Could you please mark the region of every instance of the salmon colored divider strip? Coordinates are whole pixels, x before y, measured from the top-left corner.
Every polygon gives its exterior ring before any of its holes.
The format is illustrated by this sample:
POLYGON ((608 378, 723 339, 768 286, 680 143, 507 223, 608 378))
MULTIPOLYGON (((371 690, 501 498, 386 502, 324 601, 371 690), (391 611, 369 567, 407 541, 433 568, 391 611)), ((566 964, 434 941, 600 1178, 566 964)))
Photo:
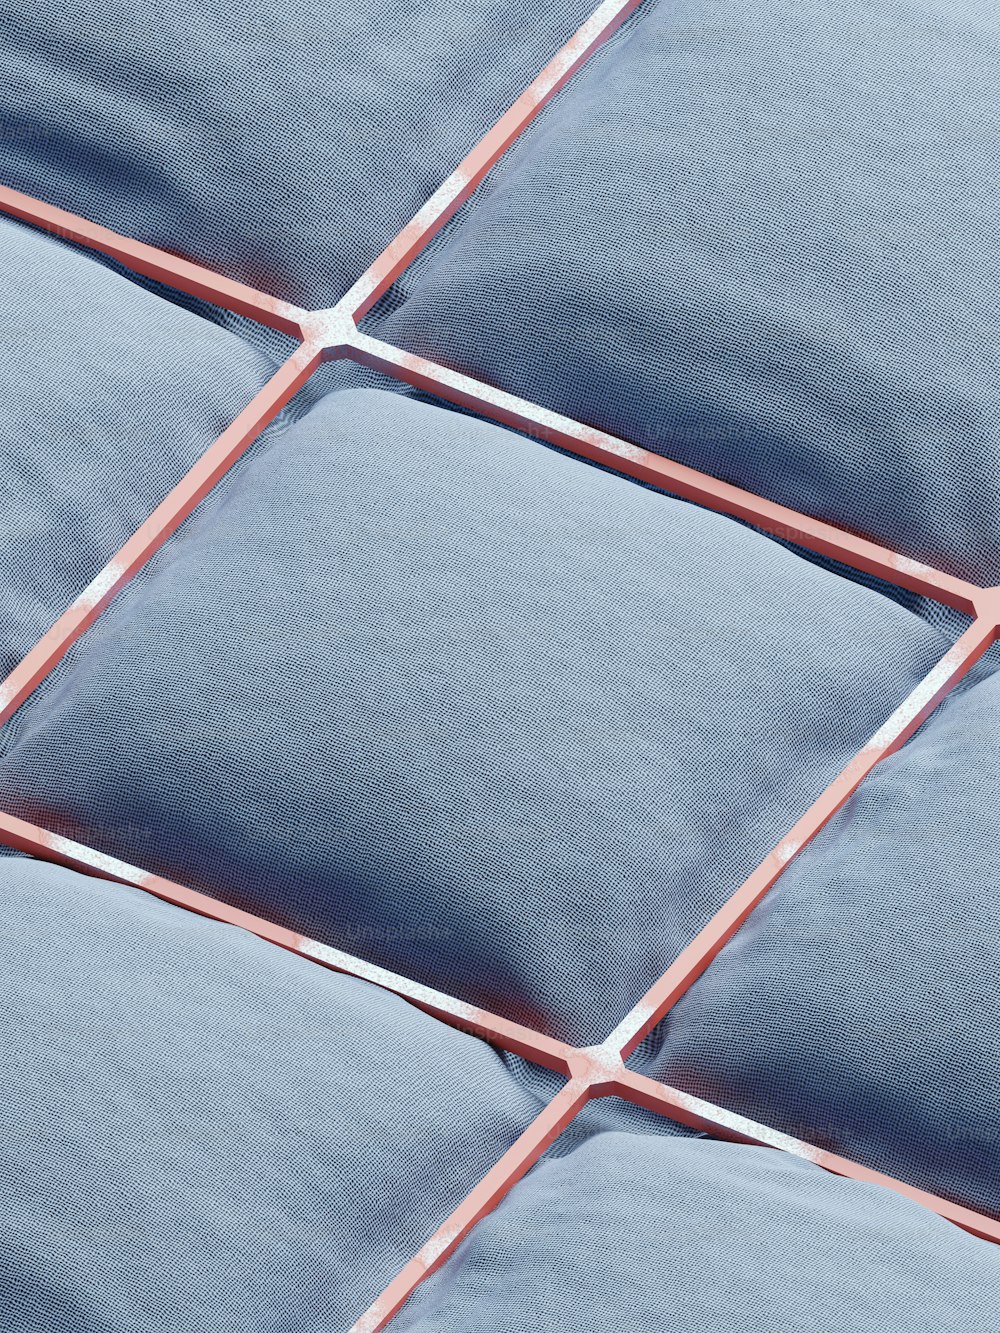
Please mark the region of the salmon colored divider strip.
POLYGON ((774 1148, 800 1158, 844 1178, 888 1188, 929 1209, 974 1235, 995 1243, 1000 1243, 1000 1222, 914 1186, 906 1185, 887 1175, 731 1112, 626 1068, 618 1076, 610 1092, 692 1128, 705 1131, 713 1136, 747 1144, 774 1148))
POLYGON ((114 232, 107 228, 0 184, 0 211, 31 224, 59 237, 98 251, 119 262, 131 271, 295 337, 301 337, 303 320, 307 313, 297 307, 218 274, 193 262, 114 232))
POLYGON ((237 926, 302 957, 391 991, 451 1026, 569 1077, 574 1048, 568 1045, 359 958, 199 892, 9 814, 0 811, 0 843, 21 852, 99 878, 141 889, 174 905, 225 924, 237 926))
POLYGON ((0 686, 0 727, 43 680, 131 576, 145 564, 308 378, 321 359, 316 353, 341 351, 355 332, 355 324, 411 261, 423 250, 469 196, 510 144, 604 40, 637 8, 641 0, 604 0, 352 287, 334 308, 312 312, 227 278, 189 260, 131 238, 0 184, 0 211, 63 238, 105 254, 136 273, 300 339, 302 344, 228 430, 222 435, 0 686))
POLYGON ((867 540, 695 470, 598 429, 583 424, 422 357, 406 352, 359 331, 346 343, 333 349, 334 355, 345 356, 417 388, 517 430, 521 430, 575 454, 713 510, 745 520, 761 530, 973 616, 985 590, 867 540))
POLYGON ((0 685, 0 727, 49 674, 110 601, 151 558, 299 389, 322 359, 321 350, 302 343, 248 405, 196 463, 0 685))
POLYGON ((378 1333, 402 1307, 419 1284, 445 1262, 472 1228, 491 1211, 538 1160, 590 1099, 587 1084, 571 1079, 524 1131, 512 1146, 427 1241, 352 1327, 351 1333, 378 1333))
POLYGON ((110 256, 140 274, 301 339, 299 348, 0 685, 0 727, 19 708, 114 596, 155 553, 299 389, 323 358, 348 357, 404 382, 704 506, 745 520, 763 530, 969 614, 977 614, 983 589, 855 535, 684 466, 642 448, 368 336, 357 328, 357 321, 454 213, 509 145, 588 56, 637 8, 641 0, 605 0, 335 307, 311 312, 229 279, 192 262, 133 239, 7 187, 0 185, 0 211, 110 256))
POLYGON ((393 992, 447 1024, 566 1076, 568 1082, 357 1322, 353 1333, 378 1333, 422 1280, 445 1260, 468 1231, 500 1201, 592 1097, 614 1095, 720 1137, 779 1148, 841 1175, 891 1188, 983 1238, 1000 1243, 999 1222, 655 1081, 625 1066, 624 1060, 710 963, 790 863, 843 804, 880 759, 898 749, 995 640, 1000 629, 1000 588, 982 588, 525 400, 371 337, 356 328, 363 316, 463 204, 510 144, 583 62, 638 6, 641 0, 605 0, 335 307, 311 312, 0 185, 0 211, 109 256, 141 275, 300 339, 302 344, 0 686, 0 726, 32 692, 134 573, 148 561, 324 360, 344 356, 460 406, 711 509, 745 520, 762 530, 975 617, 973 624, 601 1045, 578 1049, 160 877, 1 812, 0 841, 21 852, 139 888, 193 912, 243 928, 285 949, 393 992))
MULTIPOLYGON (((686 1125, 723 1138, 784 1150, 838 1175, 887 1188, 930 1209, 981 1238, 1000 1243, 1000 1222, 974 1211, 646 1077, 623 1064, 642 1039, 700 976, 785 870, 883 758, 897 751, 988 649, 1000 632, 1000 600, 984 601, 991 613, 978 618, 830 785, 775 849, 767 856, 639 1002, 600 1045, 569 1051, 570 1085, 586 1088, 586 1098, 616 1095, 686 1125)), ((351 1333, 378 1333, 426 1275, 416 1259, 400 1273, 355 1325, 351 1333)), ((454 1247, 467 1214, 460 1209, 439 1228, 424 1248, 454 1247)), ((495 1190, 500 1162, 489 1175, 489 1194, 495 1204, 506 1191, 495 1190)), ((510 1189, 523 1172, 519 1169, 505 1188, 510 1189)), ((483 1200, 474 1190, 466 1202, 483 1200)))
POLYGON ((638 8, 641 0, 606 0, 588 18, 460 164, 334 308, 348 311, 357 323, 469 197, 506 150, 583 63, 638 8))
POLYGON ((826 789, 787 834, 733 894, 610 1035, 616 1047, 626 1059, 704 971, 786 869, 852 795, 863 780, 881 760, 900 749, 935 708, 995 642, 998 631, 997 621, 983 617, 977 619, 826 789))

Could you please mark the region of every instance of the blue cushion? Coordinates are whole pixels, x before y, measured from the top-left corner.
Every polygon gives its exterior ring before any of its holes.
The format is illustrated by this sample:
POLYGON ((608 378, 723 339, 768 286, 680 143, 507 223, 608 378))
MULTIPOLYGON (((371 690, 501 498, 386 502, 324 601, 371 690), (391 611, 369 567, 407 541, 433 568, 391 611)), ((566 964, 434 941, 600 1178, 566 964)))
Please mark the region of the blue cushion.
POLYGON ((936 630, 883 598, 813 567, 738 524, 574 461, 510 433, 387 393, 337 392, 280 435, 262 441, 103 617, 10 727, 0 766, 0 805, 151 869, 521 1020, 582 1042, 603 1037, 945 650, 936 630))
POLYGON ((427 1017, 400 999, 132 890, 18 858, 0 865, 0 977, 0 1069, 0 1326, 12 1333, 310 1333, 349 1326, 529 1122, 537 1109, 489 1048, 427 1017))
POLYGON ((1000 407, 1000 314, 996 301, 1000 224, 994 147, 1000 134, 1000 10, 989 0, 886 0, 860 5, 814 0, 647 0, 616 41, 601 50, 513 148, 448 237, 403 277, 380 325, 383 335, 491 382, 792 506, 877 538, 906 554, 984 583, 1000 581, 1000 464, 995 425, 1000 407))
POLYGON ((239 7, 179 0, 138 7, 130 0, 43 0, 8 13, 0 63, 0 181, 130 235, 199 260, 275 295, 319 307, 337 299, 427 199, 589 12, 587 0, 540 7, 521 0, 441 0, 385 5, 378 0, 362 0, 347 7, 318 0, 241 0, 239 7))
MULTIPOLYGON (((325 369, 0 733, 0 807, 574 1042, 604 1036, 943 652, 947 641, 927 622, 740 527, 457 413, 441 412, 345 364, 325 369)), ((880 0, 864 8, 818 0, 650 0, 567 87, 372 316, 389 339, 971 578, 999 582, 995 155, 1000 18, 989 0, 880 0)), ((0 1327, 23 1333, 302 1333, 348 1326, 520 1132, 559 1081, 435 1023, 400 1000, 135 892, 7 856, 1 863, 0 1327)), ((337 298, 572 30, 589 6, 242 4, 238 14, 179 0, 138 15, 129 0, 42 0, 10 16, 0 56, 0 180, 291 299, 318 306, 337 298)), ((864 785, 634 1058, 645 1072, 998 1215, 997 678, 983 673, 864 785)), ((703 1141, 612 1098, 595 1103, 399 1317, 409 1333, 603 1329, 802 1333, 992 1329, 1000 1286, 997 1251, 887 1191, 835 1179, 785 1155, 703 1141)), ((15 662, 262 384, 272 358, 52 239, 0 222, 7 385, 0 397, 0 483, 13 497, 0 541, 0 671, 15 662)), ((280 341, 232 320, 261 349, 280 341)))

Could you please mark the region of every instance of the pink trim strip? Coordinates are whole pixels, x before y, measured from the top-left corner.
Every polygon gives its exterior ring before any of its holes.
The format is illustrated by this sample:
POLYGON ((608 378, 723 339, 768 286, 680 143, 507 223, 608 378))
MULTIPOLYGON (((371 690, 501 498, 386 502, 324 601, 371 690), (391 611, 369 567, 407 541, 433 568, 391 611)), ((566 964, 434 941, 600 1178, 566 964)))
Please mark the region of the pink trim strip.
POLYGON ((299 389, 320 362, 322 354, 318 348, 305 344, 299 346, 244 410, 220 436, 0 685, 0 725, 4 724, 53 669, 117 593, 144 566, 299 389))
POLYGON ((119 234, 83 218, 0 184, 0 211, 36 226, 52 234, 98 251, 118 261, 134 272, 295 337, 301 337, 303 321, 307 311, 222 276, 191 261, 119 234))
POLYGON ((349 312, 354 320, 359 321, 471 195, 506 150, 587 59, 638 7, 641 0, 606 0, 592 14, 473 149, 335 307, 349 312))
POLYGON ((378 1333, 402 1307, 419 1284, 445 1262, 476 1223, 493 1210, 511 1189, 538 1160, 589 1100, 589 1091, 585 1084, 570 1080, 513 1145, 440 1226, 352 1327, 351 1333, 378 1333))
POLYGON ((882 759, 898 750, 914 733, 948 692, 955 687, 997 638, 997 623, 978 618, 798 821, 705 926, 671 966, 622 1021, 609 1038, 626 1059, 705 970, 785 870, 861 784, 863 780, 882 759))
POLYGON ((357 331, 347 344, 338 346, 337 353, 511 428, 521 430, 572 453, 706 507, 746 521, 768 533, 974 616, 985 590, 865 539, 702 473, 594 428, 357 331))
POLYGON ((633 1070, 623 1069, 615 1083, 612 1092, 645 1108, 720 1138, 777 1149, 808 1161, 834 1174, 864 1183, 879 1185, 929 1209, 974 1235, 995 1243, 1000 1243, 1000 1221, 842 1157, 651 1079, 633 1070))

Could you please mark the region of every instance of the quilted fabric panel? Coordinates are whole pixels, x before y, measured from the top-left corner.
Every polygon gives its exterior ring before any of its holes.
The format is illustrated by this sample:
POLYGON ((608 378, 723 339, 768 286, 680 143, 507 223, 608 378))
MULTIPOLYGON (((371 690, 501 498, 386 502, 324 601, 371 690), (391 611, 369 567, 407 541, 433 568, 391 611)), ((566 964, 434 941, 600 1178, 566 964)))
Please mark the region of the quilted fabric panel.
MULTIPOLYGON (((945 649, 932 627, 731 523, 403 395, 355 391, 378 376, 345 363, 325 370, 0 735, 0 806, 578 1043, 601 1038, 945 649)), ((981 0, 880 0, 873 8, 647 1, 377 310, 383 334, 845 525, 983 581, 996 575, 991 157, 998 20, 981 0)), ((0 1119, 0 1324, 33 1330, 306 1329, 347 1325, 514 1137, 560 1077, 457 1036, 388 997, 147 899, 7 856, 0 867, 9 992, 0 1025, 9 1089, 0 1119)), ((526 16, 512 6, 324 13, 300 5, 236 16, 182 0, 136 28, 132 9, 77 1, 12 16, 0 113, 0 178, 312 305, 335 298, 573 26, 569 12, 526 16)), ((644 1070, 996 1214, 996 1009, 991 990, 996 682, 985 671, 864 787, 635 1057, 644 1070)), ((835 1180, 785 1156, 697 1141, 669 1119, 607 1097, 585 1108, 546 1159, 401 1316, 411 1328, 676 1327, 765 1330, 992 1327, 997 1253, 889 1193, 835 1180)), ((266 360, 59 247, 5 224, 10 236, 10 434, 27 517, 9 543, 13 658, 138 520, 266 360), (154 450, 161 408, 180 434, 154 450)))
POLYGON ((12 722, 0 768, 0 806, 61 832, 508 1015, 575 1040, 600 1040, 943 652, 937 632, 885 599, 815 568, 738 524, 580 464, 504 430, 376 391, 341 391, 247 457, 71 653, 64 666, 12 722))
POLYGON ((996 181, 1000 17, 988 0, 883 0, 862 6, 817 0, 649 0, 617 39, 600 51, 520 140, 475 197, 464 222, 405 275, 378 328, 383 337, 798 509, 876 538, 912 557, 984 583, 1000 581, 1000 466, 995 427, 1000 399, 1000 319, 994 299, 1000 242, 996 181))
POLYGON ((0 943, 3 1002, 0 1008, 0 1325, 11 1333, 247 1333, 312 1333, 348 1326, 522 1130, 538 1109, 489 1048, 440 1024, 392 996, 133 890, 20 859, 0 864, 0 943))
POLYGON ((215 0, 167 0, 138 13, 130 0, 42 0, 32 6, 4 5, 5 38, 0 56, 0 181, 129 235, 191 257, 275 295, 320 307, 336 300, 502 113, 589 10, 587 4, 529 5, 523 0, 383 3, 363 0, 345 7, 316 0, 242 0, 238 7, 215 0))
POLYGON ((542 1163, 461 1246, 451 1265, 420 1287, 393 1325, 403 1333, 550 1333, 572 1330, 695 1333, 860 1333, 930 1333, 993 1329, 1000 1290, 1000 1263, 995 1248, 969 1237, 919 1207, 876 1188, 842 1181, 769 1149, 609 1133, 590 1139, 565 1159, 542 1163))

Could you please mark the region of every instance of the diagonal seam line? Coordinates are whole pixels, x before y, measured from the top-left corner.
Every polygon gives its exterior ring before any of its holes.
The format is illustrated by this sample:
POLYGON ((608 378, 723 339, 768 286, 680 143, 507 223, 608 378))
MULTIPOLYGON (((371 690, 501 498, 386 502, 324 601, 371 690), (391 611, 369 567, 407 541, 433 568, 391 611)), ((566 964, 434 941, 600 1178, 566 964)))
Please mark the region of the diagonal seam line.
MULTIPOLYGON (((450 1025, 570 1077, 570 1086, 584 1089, 571 1114, 542 1145, 525 1152, 509 1151, 376 1300, 355 1327, 354 1333, 374 1333, 388 1322, 420 1282, 449 1255, 465 1234, 500 1201, 591 1096, 617 1095, 678 1121, 724 1137, 776 1148, 804 1158, 836 1174, 890 1188, 982 1238, 1000 1243, 1000 1224, 989 1217, 659 1083, 623 1066, 625 1056, 708 964, 803 847, 882 758, 897 751, 996 639, 997 621, 982 615, 897 709, 798 824, 724 906, 684 954, 599 1047, 580 1050, 275 925, 113 858, 0 813, 0 839, 17 849, 135 886, 206 916, 240 926, 297 953, 390 990, 450 1025), (811 831, 800 826, 811 819, 811 831), (685 976, 675 976, 680 963, 685 976)), ((514 1149, 533 1143, 530 1126, 514 1149)), ((1000 595, 990 604, 1000 608, 1000 595)))
POLYGON ((514 429, 525 432, 565 450, 708 508, 746 521, 776 536, 970 615, 975 615, 987 590, 827 523, 715 478, 597 428, 582 423, 421 356, 403 350, 358 330, 346 343, 335 352, 407 384, 514 429))
POLYGON ((618 1074, 612 1089, 615 1094, 647 1109, 657 1112, 689 1127, 738 1143, 773 1148, 811 1163, 833 1174, 862 1183, 877 1184, 925 1207, 980 1239, 1000 1244, 1000 1221, 930 1192, 908 1184, 840 1155, 816 1146, 660 1082, 626 1067, 618 1074))
POLYGON ((960 682, 998 637, 998 623, 982 616, 976 619, 944 657, 930 670, 887 721, 824 790, 809 809, 726 902, 609 1036, 624 1060, 702 974, 792 862, 832 818, 882 759, 899 750, 915 733, 941 701, 960 682))
POLYGON ((248 405, 208 449, 12 671, 0 685, 0 725, 1 727, 52 671, 115 596, 151 558, 282 409, 321 362, 321 350, 304 343, 298 347, 248 405))
POLYGON ((445 1262, 472 1228, 494 1209, 559 1136, 590 1099, 590 1091, 585 1081, 570 1079, 516 1141, 424 1244, 409 1262, 387 1286, 351 1328, 351 1333, 378 1333, 402 1307, 419 1284, 445 1262))
POLYGON ((296 954, 390 991, 448 1025, 566 1076, 563 1101, 557 1096, 376 1299, 353 1328, 352 1333, 375 1333, 386 1325, 422 1281, 449 1256, 464 1236, 506 1195, 591 1097, 615 1095, 679 1123, 724 1139, 770 1147, 804 1159, 832 1173, 861 1182, 877 1184, 923 1206, 980 1238, 1000 1244, 1000 1221, 656 1081, 622 1064, 615 1032, 597 1047, 581 1049, 574 1047, 231 906, 199 892, 137 868, 108 855, 0 812, 0 840, 16 850, 121 884, 134 886, 186 910, 247 930, 296 954))
POLYGON ((558 1040, 306 936, 206 894, 137 867, 117 858, 0 810, 0 842, 27 855, 55 863, 113 883, 138 888, 176 906, 224 924, 242 928, 264 940, 328 968, 363 980, 396 994, 450 1026, 482 1039, 570 1078, 574 1048, 558 1040))
POLYGON ((596 49, 608 39, 639 6, 642 0, 604 0, 466 157, 335 307, 348 310, 354 320, 359 321, 466 201, 506 150, 596 49))
POLYGON ((191 261, 131 238, 123 236, 108 228, 0 184, 0 211, 62 238, 99 251, 121 263, 131 271, 295 337, 302 337, 302 323, 308 312, 296 306, 226 277, 191 261))

